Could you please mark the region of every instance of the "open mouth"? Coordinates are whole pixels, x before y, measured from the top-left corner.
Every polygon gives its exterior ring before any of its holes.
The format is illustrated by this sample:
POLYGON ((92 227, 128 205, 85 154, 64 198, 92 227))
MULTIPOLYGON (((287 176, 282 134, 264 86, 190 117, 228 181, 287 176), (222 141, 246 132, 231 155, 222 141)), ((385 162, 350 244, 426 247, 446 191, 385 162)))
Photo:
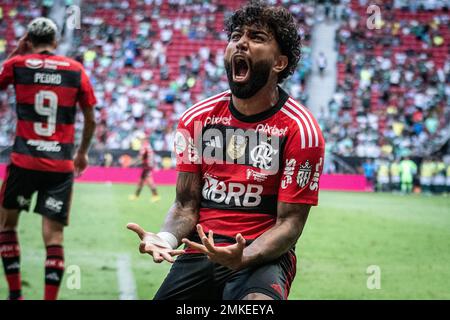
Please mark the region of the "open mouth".
POLYGON ((245 56, 239 55, 235 55, 232 59, 233 76, 233 80, 234 82, 238 82, 240 83, 248 81, 248 80, 250 76, 250 65, 249 60, 245 56))

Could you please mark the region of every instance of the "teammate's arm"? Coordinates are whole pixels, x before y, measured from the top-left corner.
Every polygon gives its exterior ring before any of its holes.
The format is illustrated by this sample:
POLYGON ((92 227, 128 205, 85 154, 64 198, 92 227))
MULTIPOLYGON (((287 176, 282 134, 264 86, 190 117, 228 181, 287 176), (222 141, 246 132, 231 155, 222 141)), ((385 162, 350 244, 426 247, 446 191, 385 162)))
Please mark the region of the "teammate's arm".
POLYGON ((28 53, 32 50, 31 49, 30 43, 28 39, 28 34, 25 34, 19 41, 16 47, 10 54, 7 58, 6 60, 8 60, 13 57, 17 55, 23 55, 28 53))
POLYGON ((82 108, 82 112, 84 117, 84 123, 82 135, 82 139, 79 147, 74 157, 75 175, 78 176, 85 170, 88 164, 88 152, 89 148, 96 126, 94 111, 94 108, 90 107, 86 108, 82 108))

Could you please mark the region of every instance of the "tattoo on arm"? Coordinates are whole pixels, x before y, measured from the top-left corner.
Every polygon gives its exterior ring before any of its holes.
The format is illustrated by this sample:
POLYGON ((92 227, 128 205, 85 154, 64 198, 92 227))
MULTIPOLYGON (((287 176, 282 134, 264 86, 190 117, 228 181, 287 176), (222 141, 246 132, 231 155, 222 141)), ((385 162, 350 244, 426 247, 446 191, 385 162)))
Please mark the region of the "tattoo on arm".
POLYGON ((94 113, 94 108, 82 108, 82 110, 84 118, 84 125, 82 135, 82 140, 80 145, 78 149, 78 152, 83 153, 87 153, 93 136, 95 131, 96 125, 94 113))
POLYGON ((179 172, 177 180, 176 191, 176 199, 174 203, 167 214, 165 222, 161 230, 162 231, 170 232, 174 234, 180 243, 182 238, 186 237, 194 230, 199 218, 199 212, 201 197, 201 177, 199 173, 179 172))

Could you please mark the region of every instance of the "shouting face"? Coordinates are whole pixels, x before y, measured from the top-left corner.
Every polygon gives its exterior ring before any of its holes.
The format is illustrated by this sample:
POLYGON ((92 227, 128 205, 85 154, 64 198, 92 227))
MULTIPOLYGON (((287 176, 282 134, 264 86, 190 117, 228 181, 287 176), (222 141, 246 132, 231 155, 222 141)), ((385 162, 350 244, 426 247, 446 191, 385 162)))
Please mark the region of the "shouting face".
POLYGON ((265 28, 254 26, 247 26, 240 28, 236 28, 231 34, 229 42, 225 52, 225 66, 230 87, 233 95, 241 99, 247 99, 253 96, 271 80, 277 83, 278 74, 287 66, 287 57, 281 54, 276 40, 270 32, 265 28))

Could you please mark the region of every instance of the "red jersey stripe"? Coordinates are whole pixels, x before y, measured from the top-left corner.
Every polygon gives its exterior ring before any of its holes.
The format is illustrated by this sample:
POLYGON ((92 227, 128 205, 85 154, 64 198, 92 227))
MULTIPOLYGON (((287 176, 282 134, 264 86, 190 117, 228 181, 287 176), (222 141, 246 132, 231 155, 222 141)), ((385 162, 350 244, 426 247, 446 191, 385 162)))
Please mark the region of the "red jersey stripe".
POLYGON ((74 169, 73 160, 56 160, 52 159, 38 158, 18 153, 12 152, 11 157, 11 162, 15 165, 25 169, 42 171, 59 172, 72 172, 74 169))

